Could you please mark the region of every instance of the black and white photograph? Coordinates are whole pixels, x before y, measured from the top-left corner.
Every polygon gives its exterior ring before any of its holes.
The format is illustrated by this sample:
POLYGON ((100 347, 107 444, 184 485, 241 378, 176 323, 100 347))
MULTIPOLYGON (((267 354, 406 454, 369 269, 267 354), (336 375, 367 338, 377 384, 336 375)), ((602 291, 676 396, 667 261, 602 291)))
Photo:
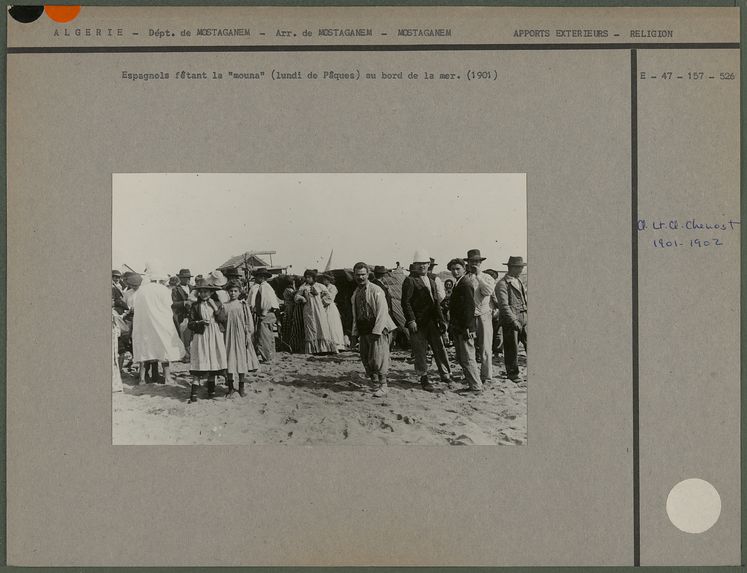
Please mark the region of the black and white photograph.
POLYGON ((112 175, 112 439, 114 444, 335 445, 523 445, 527 442, 527 358, 528 284, 526 178, 524 174, 352 173, 141 173, 112 175))

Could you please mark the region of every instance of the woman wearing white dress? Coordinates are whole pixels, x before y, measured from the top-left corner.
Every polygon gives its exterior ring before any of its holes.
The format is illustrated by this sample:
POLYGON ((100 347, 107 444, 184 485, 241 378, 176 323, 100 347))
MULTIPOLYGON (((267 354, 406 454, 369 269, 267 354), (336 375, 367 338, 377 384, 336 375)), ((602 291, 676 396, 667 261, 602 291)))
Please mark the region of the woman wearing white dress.
POLYGON ((295 302, 303 305, 303 313, 305 337, 305 349, 307 354, 322 354, 337 353, 337 346, 333 338, 326 309, 332 302, 329 292, 325 286, 316 282, 317 271, 308 269, 304 273, 304 284, 300 287, 295 296, 295 302))
POLYGON ((330 325, 331 332, 333 340, 337 346, 338 350, 343 350, 346 346, 342 323, 340 313, 335 301, 338 291, 337 287, 334 284, 334 277, 325 273, 318 276, 320 281, 327 289, 331 297, 332 301, 326 308, 328 318, 330 325))

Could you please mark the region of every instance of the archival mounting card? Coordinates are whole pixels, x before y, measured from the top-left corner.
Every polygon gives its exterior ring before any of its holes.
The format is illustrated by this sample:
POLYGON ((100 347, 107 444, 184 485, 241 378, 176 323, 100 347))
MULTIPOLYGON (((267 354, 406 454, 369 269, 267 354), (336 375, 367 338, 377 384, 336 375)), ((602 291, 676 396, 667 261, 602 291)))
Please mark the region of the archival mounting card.
POLYGON ((735 565, 740 563, 740 37, 738 8, 242 7, 48 7, 11 7, 7 19, 7 542, 9 564, 33 566, 424 565, 735 565), (103 297, 112 271, 111 306, 103 297))

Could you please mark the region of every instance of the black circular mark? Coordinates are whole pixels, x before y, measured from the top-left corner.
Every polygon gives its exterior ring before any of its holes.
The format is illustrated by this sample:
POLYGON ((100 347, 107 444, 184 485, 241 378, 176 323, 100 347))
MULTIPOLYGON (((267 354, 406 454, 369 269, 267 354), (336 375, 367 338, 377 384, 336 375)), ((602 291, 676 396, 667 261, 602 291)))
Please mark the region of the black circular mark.
POLYGON ((12 18, 21 23, 30 23, 38 19, 42 14, 44 10, 44 6, 23 6, 15 5, 9 8, 9 13, 12 18))

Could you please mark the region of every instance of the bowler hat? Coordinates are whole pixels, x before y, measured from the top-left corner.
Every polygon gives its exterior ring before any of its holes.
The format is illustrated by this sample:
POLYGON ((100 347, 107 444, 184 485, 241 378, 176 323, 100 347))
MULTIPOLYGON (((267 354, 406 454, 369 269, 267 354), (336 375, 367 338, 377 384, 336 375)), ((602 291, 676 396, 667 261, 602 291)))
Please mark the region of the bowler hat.
POLYGON ((201 277, 196 279, 195 284, 195 289, 197 290, 202 289, 219 290, 222 288, 215 285, 207 278, 201 277))
POLYGON ((486 260, 486 257, 482 257, 479 249, 470 249, 467 253, 467 259, 470 260, 486 260))
POLYGON ((190 278, 194 275, 192 275, 190 270, 185 268, 184 268, 179 271, 179 272, 177 276, 181 278, 182 277, 188 277, 190 278))
POLYGON ((527 263, 524 262, 523 257, 519 256, 510 256, 508 262, 504 263, 503 264, 507 266, 527 266, 527 263))
POLYGON ((374 274, 385 274, 389 271, 387 271, 386 267, 385 267, 381 265, 375 265, 374 270, 374 274))
POLYGON ((253 272, 253 276, 258 278, 259 277, 263 277, 268 278, 272 276, 272 274, 265 268, 259 268, 253 272))

